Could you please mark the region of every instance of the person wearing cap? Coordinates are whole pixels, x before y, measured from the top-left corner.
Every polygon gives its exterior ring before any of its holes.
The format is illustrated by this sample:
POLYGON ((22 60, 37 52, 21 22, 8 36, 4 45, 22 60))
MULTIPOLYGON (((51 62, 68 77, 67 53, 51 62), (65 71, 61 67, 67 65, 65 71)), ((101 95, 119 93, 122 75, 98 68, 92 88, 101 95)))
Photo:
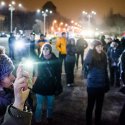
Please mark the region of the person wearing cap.
POLYGON ((27 86, 28 74, 26 73, 24 73, 22 77, 22 67, 19 66, 17 70, 17 79, 12 73, 13 69, 14 71, 14 66, 12 61, 11 60, 5 53, 5 52, 1 46, 0 48, 0 116, 0 124, 3 125, 30 125, 31 123, 32 114, 28 112, 23 111, 25 102, 29 93, 29 89, 28 91, 27 86), (12 86, 14 90, 14 92, 13 93, 12 86))
POLYGON ((41 51, 41 49, 44 43, 48 41, 45 40, 45 35, 44 34, 40 34, 40 38, 37 42, 37 46, 36 44, 38 51, 38 57, 40 55, 41 51))
POLYGON ((46 102, 47 106, 46 105, 47 111, 47 122, 50 123, 52 122, 54 106, 55 96, 59 95, 62 91, 61 78, 61 73, 60 62, 56 56, 52 52, 52 48, 50 44, 49 43, 45 43, 42 47, 38 65, 38 75, 35 84, 33 86, 33 92, 37 93, 36 94, 36 100, 37 102, 35 114, 35 118, 36 124, 41 124, 42 120, 42 107, 44 106, 44 102, 46 102))
POLYGON ((107 70, 107 57, 103 50, 102 44, 99 40, 95 40, 94 42, 93 40, 93 50, 89 51, 88 52, 85 59, 85 63, 84 63, 87 67, 88 68, 87 81, 87 86, 88 102, 86 112, 86 119, 87 125, 92 125, 92 116, 94 107, 95 105, 95 125, 101 125, 101 118, 103 102, 105 93, 106 92, 108 91, 109 87, 108 75, 107 70))
POLYGON ((30 46, 30 55, 32 58, 36 58, 37 55, 35 50, 36 48, 35 33, 31 33, 30 36, 29 42, 30 46))
MULTIPOLYGON (((66 32, 62 32, 62 37, 59 38, 56 42, 56 47, 59 52, 59 57, 61 64, 61 68, 62 66, 63 60, 64 62, 64 69, 65 67, 65 59, 67 52, 66 47, 67 45, 66 32)), ((61 71, 62 73, 62 70, 61 71)))
POLYGON ((120 74, 118 65, 119 59, 119 58, 123 50, 116 41, 112 41, 109 48, 108 47, 107 53, 109 65, 110 77, 110 82, 111 86, 114 86, 119 87, 120 85, 120 80, 119 82, 120 74))

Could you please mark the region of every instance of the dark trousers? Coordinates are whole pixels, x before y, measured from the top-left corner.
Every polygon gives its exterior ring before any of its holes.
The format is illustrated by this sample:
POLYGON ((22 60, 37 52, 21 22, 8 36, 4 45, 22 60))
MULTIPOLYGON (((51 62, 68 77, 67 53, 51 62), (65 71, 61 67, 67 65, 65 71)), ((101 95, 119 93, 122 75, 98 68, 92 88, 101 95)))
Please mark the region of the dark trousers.
POLYGON ((75 63, 75 59, 73 62, 68 62, 67 60, 65 64, 66 68, 65 66, 66 74, 66 80, 67 84, 68 84, 74 83, 74 71, 75 63))
POLYGON ((9 45, 9 56, 13 61, 14 57, 14 46, 13 45, 9 45))
POLYGON ((97 88, 98 89, 94 88, 87 88, 88 96, 88 103, 86 111, 86 119, 87 125, 92 125, 92 115, 94 107, 95 105, 95 125, 100 125, 101 123, 101 119, 102 109, 104 97, 104 93, 103 89, 97 88))
POLYGON ((125 125, 125 103, 121 111, 119 119, 119 124, 121 125, 125 125))
POLYGON ((111 86, 115 86, 114 85, 118 87, 120 86, 120 75, 118 67, 114 66, 110 66, 110 80, 111 86))
POLYGON ((59 53, 60 64, 61 66, 60 65, 61 69, 61 74, 62 72, 62 66, 64 60, 64 70, 65 68, 65 60, 66 54, 61 54, 59 53))
POLYGON ((84 52, 79 52, 81 53, 77 53, 76 60, 76 65, 78 69, 79 60, 80 55, 81 57, 81 63, 83 67, 83 64, 84 52))

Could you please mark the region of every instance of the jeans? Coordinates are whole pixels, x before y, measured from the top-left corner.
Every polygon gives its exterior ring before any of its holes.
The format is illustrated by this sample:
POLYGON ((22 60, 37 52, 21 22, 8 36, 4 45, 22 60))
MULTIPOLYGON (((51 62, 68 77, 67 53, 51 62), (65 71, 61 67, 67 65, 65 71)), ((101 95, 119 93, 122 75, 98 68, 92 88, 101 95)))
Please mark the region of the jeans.
POLYGON ((41 95, 37 94, 36 93, 37 104, 35 114, 35 118, 36 122, 41 122, 42 118, 42 108, 44 105, 44 104, 48 105, 46 106, 47 110, 47 118, 52 118, 53 116, 54 103, 55 97, 54 95, 46 96, 41 95))

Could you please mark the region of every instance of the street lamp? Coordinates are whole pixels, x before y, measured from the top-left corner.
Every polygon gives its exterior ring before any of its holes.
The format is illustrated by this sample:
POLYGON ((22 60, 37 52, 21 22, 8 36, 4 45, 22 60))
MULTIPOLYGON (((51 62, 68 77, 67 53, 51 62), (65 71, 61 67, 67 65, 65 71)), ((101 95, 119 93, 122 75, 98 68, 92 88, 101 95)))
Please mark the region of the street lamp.
MULTIPOLYGON (((12 34, 13 26, 13 11, 15 10, 16 2, 15 1, 11 1, 10 5, 9 3, 10 16, 10 31, 12 34)), ((5 6, 7 4, 3 1, 1 1, 1 6, 5 6)), ((18 7, 20 7, 21 9, 22 5, 21 2, 20 4, 19 2, 18 7)))
POLYGON ((54 33, 56 29, 55 23, 56 25, 57 21, 58 20, 54 20, 52 21, 52 25, 51 29, 53 32, 54 33))
POLYGON ((91 29, 93 27, 90 27, 91 21, 92 18, 94 18, 92 17, 96 15, 96 12, 94 11, 92 11, 89 13, 85 11, 83 11, 82 14, 86 16, 88 20, 88 27, 86 31, 85 33, 84 31, 84 35, 88 37, 93 37, 94 35, 94 31, 95 30, 91 29))
POLYGON ((2 5, 0 6, 5 6, 5 2, 3 1, 2 0, 0 4, 2 5))
MULTIPOLYGON (((10 5, 9 3, 10 16, 10 32, 12 32, 13 28, 13 11, 15 10, 15 6, 16 4, 13 0, 10 5)), ((22 7, 22 4, 20 3, 19 2, 18 7, 22 7)))
POLYGON ((13 11, 16 9, 12 6, 9 6, 10 14, 10 31, 12 34, 13 24, 13 11))
POLYGON ((87 16, 88 20, 88 26, 90 26, 91 19, 95 14, 96 16, 96 12, 94 11, 92 11, 89 13, 85 11, 82 12, 82 13, 87 16))
MULTIPOLYGON (((52 11, 47 9, 44 11, 42 11, 42 15, 44 18, 43 17, 44 23, 44 36, 46 32, 46 18, 47 14, 52 14, 52 11)), ((39 10, 38 8, 37 13, 40 13, 40 9, 39 10)))

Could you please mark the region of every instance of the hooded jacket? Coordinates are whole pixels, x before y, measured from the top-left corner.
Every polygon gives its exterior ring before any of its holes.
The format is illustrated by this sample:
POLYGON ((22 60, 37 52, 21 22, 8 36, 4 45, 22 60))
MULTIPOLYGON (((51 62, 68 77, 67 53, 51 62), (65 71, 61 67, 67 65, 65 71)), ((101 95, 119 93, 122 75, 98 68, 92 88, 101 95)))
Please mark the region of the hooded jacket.
POLYGON ((56 47, 60 54, 67 54, 66 48, 67 44, 66 38, 62 38, 64 37, 60 38, 59 38, 56 43, 56 47))
POLYGON ((61 80, 61 70, 59 61, 57 57, 53 54, 52 53, 52 57, 49 59, 48 60, 46 59, 42 56, 39 61, 41 62, 38 65, 38 75, 35 83, 33 87, 33 91, 38 94, 45 95, 54 95, 58 94, 58 92, 62 91, 61 80))

